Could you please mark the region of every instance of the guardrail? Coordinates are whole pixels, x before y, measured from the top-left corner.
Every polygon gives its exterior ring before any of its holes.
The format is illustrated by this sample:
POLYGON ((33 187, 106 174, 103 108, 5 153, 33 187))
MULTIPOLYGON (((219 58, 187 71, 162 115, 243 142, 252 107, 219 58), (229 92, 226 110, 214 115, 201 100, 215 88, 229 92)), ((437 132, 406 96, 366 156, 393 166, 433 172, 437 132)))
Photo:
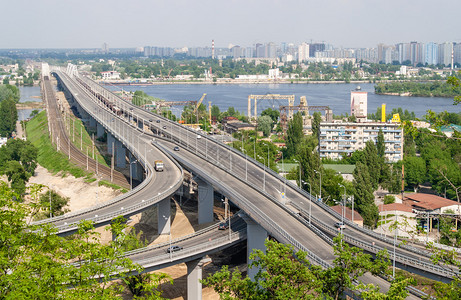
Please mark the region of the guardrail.
MULTIPOLYGON (((63 221, 67 219, 90 213, 112 205, 125 199, 132 196, 147 185, 151 181, 153 176, 152 167, 145 156, 138 152, 136 148, 129 141, 128 137, 114 130, 108 125, 107 118, 101 117, 93 113, 86 103, 80 97, 76 90, 77 86, 68 78, 66 83, 63 78, 68 76, 58 71, 60 74, 61 83, 71 92, 78 103, 116 138, 120 140, 125 146, 129 150, 137 157, 139 162, 143 164, 145 169, 149 170, 147 178, 139 185, 134 189, 125 194, 119 196, 110 201, 96 205, 86 209, 81 210, 61 216, 35 222, 33 224, 40 224, 63 221)), ((141 202, 122 209, 122 213, 127 214, 132 213, 151 205, 170 196, 182 185, 183 169, 176 161, 172 160, 179 169, 181 173, 179 180, 168 189, 149 199, 142 199, 141 202)), ((97 223, 104 222, 120 215, 119 211, 100 216, 96 215, 88 219, 97 223)), ((74 222, 69 224, 65 223, 57 227, 59 231, 73 230, 79 222, 74 222)), ((119 117, 104 108, 103 112, 113 117, 119 117)), ((82 89, 86 96, 91 98, 93 96, 87 93, 82 89)))
MULTIPOLYGON (((272 235, 282 241, 289 243, 295 247, 295 249, 302 250, 306 252, 309 259, 314 263, 326 268, 330 267, 330 265, 311 251, 305 247, 289 234, 268 216, 260 210, 253 204, 251 202, 247 201, 245 197, 219 180, 201 171, 199 167, 192 163, 176 157, 182 164, 187 166, 192 169, 195 173, 208 182, 220 187, 223 193, 239 205, 240 208, 253 219, 258 221, 261 226, 272 235)), ((169 152, 170 150, 157 143, 158 146, 162 148, 165 152, 169 152)))

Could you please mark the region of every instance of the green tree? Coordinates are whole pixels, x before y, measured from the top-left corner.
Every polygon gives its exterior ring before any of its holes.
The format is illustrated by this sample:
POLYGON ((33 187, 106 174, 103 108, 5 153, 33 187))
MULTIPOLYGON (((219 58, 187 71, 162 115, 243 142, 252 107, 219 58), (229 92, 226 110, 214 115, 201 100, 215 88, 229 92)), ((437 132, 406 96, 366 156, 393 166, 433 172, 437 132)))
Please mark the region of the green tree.
POLYGON ((0 136, 5 137, 11 137, 12 133, 15 129, 16 123, 18 116, 15 103, 14 100, 8 99, 0 102, 0 136))
POLYGON ((9 139, 6 144, 0 148, 0 173, 2 170, 2 165, 4 165, 9 161, 16 161, 20 163, 26 171, 33 175, 37 166, 38 149, 30 142, 19 139, 9 139))
POLYGON ((263 132, 264 136, 266 136, 266 137, 270 135, 273 125, 273 121, 272 120, 269 116, 265 115, 265 116, 258 117, 258 123, 257 128, 258 130, 263 132))
POLYGON ((384 135, 382 129, 380 129, 378 133, 376 145, 378 157, 383 159, 384 161, 385 154, 385 150, 384 135))
POLYGON ((423 158, 414 156, 409 157, 405 157, 403 162, 404 166, 405 174, 405 184, 410 187, 416 191, 420 183, 424 183, 426 176, 426 164, 423 158))
POLYGON ((361 162, 358 162, 354 170, 354 181, 353 179, 354 192, 353 190, 357 210, 364 219, 364 223, 365 225, 374 227, 376 223, 378 216, 378 209, 374 202, 373 187, 371 180, 372 180, 367 165, 361 162))
POLYGON ((368 170, 372 170, 373 171, 369 173, 373 190, 376 190, 380 181, 381 174, 380 169, 381 171, 381 164, 384 162, 380 162, 380 161, 375 143, 371 140, 370 140, 366 142, 366 145, 363 151, 363 153, 364 153, 362 162, 366 164, 368 168, 368 170))
POLYGON ((314 112, 312 122, 312 133, 315 138, 318 139, 320 132, 320 128, 321 116, 320 112, 314 112))
POLYGON ((268 108, 261 112, 261 116, 268 116, 272 119, 273 123, 272 127, 277 123, 280 116, 280 112, 271 108, 268 108))
POLYGON ((41 194, 39 198, 39 202, 43 210, 46 217, 50 217, 50 203, 51 205, 51 213, 53 217, 62 215, 70 211, 64 207, 68 205, 69 199, 68 197, 64 197, 60 195, 54 190, 49 190, 48 192, 41 194))
POLYGON ((303 138, 304 134, 303 133, 303 126, 302 117, 301 113, 297 112, 299 113, 294 114, 292 120, 289 121, 287 125, 287 138, 286 136, 287 157, 291 157, 295 156, 297 152, 297 148, 303 138))

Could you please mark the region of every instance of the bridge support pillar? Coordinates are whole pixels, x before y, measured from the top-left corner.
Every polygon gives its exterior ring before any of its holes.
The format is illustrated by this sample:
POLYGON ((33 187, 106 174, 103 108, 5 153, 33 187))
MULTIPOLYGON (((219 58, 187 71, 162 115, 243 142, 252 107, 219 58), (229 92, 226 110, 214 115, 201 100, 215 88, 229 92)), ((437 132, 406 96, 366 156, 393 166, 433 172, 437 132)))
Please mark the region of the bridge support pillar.
POLYGON ((113 154, 112 153, 113 148, 112 150, 113 145, 115 142, 116 141, 114 137, 111 133, 107 132, 107 150, 109 154, 113 154))
POLYGON ((130 152, 128 152, 129 154, 129 160, 131 164, 132 162, 131 169, 131 175, 134 181, 135 180, 142 181, 143 177, 143 169, 140 163, 138 162, 133 163, 136 161, 136 157, 130 152))
POLYGON ((186 263, 187 267, 187 300, 202 300, 202 285, 200 281, 202 278, 202 271, 204 264, 212 260, 209 258, 203 258, 195 260, 186 263))
POLYGON ((171 199, 167 198, 158 203, 157 208, 158 206, 158 234, 170 234, 171 224, 171 207, 170 200, 171 199))
POLYGON ((212 185, 198 178, 196 181, 198 185, 198 224, 202 224, 214 221, 213 220, 213 195, 214 191, 212 185))
POLYGON ((115 140, 115 149, 116 165, 117 167, 124 168, 126 167, 126 150, 121 141, 115 140))
POLYGON ((137 124, 139 129, 143 130, 144 127, 143 124, 144 126, 143 121, 142 119, 137 119, 137 124))
POLYGON ((103 126, 99 123, 97 123, 96 126, 97 131, 96 134, 97 138, 99 138, 103 136, 105 131, 103 126))
MULTIPOLYGON (((240 214, 247 224, 247 264, 250 265, 252 261, 249 259, 250 253, 254 250, 252 249, 257 249, 262 250, 265 254, 266 250, 265 242, 268 236, 268 234, 266 230, 247 215, 245 214, 240 214)), ((253 268, 249 268, 247 273, 249 277, 253 280, 259 269, 253 268)))
POLYGON ((98 125, 95 124, 97 124, 96 120, 92 117, 90 115, 89 122, 89 126, 93 128, 94 128, 98 125))

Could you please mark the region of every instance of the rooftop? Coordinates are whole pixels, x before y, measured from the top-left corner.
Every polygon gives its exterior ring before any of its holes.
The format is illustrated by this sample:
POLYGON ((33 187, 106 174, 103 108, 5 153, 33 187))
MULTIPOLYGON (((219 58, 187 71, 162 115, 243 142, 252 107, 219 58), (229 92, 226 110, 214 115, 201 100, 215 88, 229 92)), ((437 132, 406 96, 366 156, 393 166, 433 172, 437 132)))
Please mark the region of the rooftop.
MULTIPOLYGON (((352 221, 352 210, 348 207, 346 205, 345 210, 345 218, 352 221)), ((337 205, 335 206, 329 207, 341 215, 342 215, 343 206, 341 205, 337 205)), ((354 209, 354 221, 363 221, 363 219, 360 214, 356 211, 354 209)))
POLYGON ((431 194, 416 193, 414 194, 406 195, 405 200, 409 205, 427 210, 435 210, 444 207, 456 205, 461 205, 458 202, 444 198, 431 194))
POLYGON ((410 206, 399 203, 391 203, 393 204, 380 205, 378 206, 379 210, 379 212, 387 211, 387 212, 391 211, 410 212, 411 214, 412 210, 412 207, 410 206))

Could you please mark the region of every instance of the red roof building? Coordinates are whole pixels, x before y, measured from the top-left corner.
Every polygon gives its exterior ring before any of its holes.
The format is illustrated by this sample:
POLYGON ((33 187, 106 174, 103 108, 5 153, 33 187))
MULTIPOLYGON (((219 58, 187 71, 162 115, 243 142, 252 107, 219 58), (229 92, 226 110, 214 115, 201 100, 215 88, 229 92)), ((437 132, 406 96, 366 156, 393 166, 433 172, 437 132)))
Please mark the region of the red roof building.
MULTIPOLYGON (((355 224, 362 226, 363 226, 363 219, 360 214, 356 211, 354 210, 354 216, 353 220, 355 224)), ((352 221, 352 211, 348 206, 344 207, 345 218, 351 221, 352 221)), ((336 212, 341 215, 343 214, 343 206, 341 205, 338 205, 330 207, 332 209, 336 212)))
POLYGON ((416 193, 408 195, 404 198, 404 204, 410 206, 416 210, 429 212, 436 213, 443 213, 448 210, 452 211, 456 214, 460 214, 460 203, 455 201, 444 198, 431 194, 416 193))

